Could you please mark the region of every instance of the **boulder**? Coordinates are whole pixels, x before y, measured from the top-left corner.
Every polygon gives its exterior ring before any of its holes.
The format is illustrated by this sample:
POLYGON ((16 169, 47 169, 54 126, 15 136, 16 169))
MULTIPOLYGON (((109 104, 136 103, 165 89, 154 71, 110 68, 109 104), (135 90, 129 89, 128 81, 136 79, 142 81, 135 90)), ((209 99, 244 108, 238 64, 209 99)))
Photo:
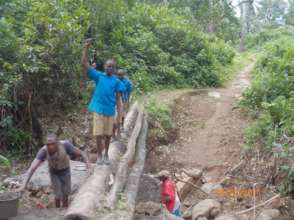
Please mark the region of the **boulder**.
POLYGON ((179 196, 182 200, 186 200, 185 199, 192 190, 194 189, 192 185, 188 183, 190 183, 195 184, 195 186, 200 178, 201 178, 203 171, 199 169, 191 169, 189 170, 183 169, 181 175, 181 177, 176 176, 179 180, 176 184, 179 196), (183 181, 180 181, 181 180, 183 181))
POLYGON ((239 220, 239 218, 232 214, 223 214, 218 216, 214 219, 217 220, 239 220))
POLYGON ((192 220, 198 220, 200 216, 201 217, 205 217, 207 218, 212 217, 212 218, 216 216, 220 213, 221 207, 220 203, 217 201, 213 199, 206 199, 201 201, 193 207, 192 214, 192 220))
POLYGON ((267 210, 263 210, 259 215, 257 218, 257 220, 279 220, 280 218, 280 211, 276 209, 265 209, 267 210))
POLYGON ((140 179, 140 182, 137 197, 137 202, 146 202, 151 201, 159 203, 161 202, 160 191, 160 181, 152 176, 151 175, 143 174, 140 179))
MULTIPOLYGON (((35 172, 30 181, 28 185, 28 189, 33 190, 40 190, 49 188, 51 185, 47 161, 45 161, 35 172)), ((78 161, 74 161, 70 160, 71 175, 72 193, 75 193, 85 180, 88 176, 88 170, 87 172, 85 163, 78 161)), ((25 177, 25 173, 21 175, 15 176, 14 177, 10 177, 4 180, 4 184, 7 186, 13 187, 21 185, 25 177)))

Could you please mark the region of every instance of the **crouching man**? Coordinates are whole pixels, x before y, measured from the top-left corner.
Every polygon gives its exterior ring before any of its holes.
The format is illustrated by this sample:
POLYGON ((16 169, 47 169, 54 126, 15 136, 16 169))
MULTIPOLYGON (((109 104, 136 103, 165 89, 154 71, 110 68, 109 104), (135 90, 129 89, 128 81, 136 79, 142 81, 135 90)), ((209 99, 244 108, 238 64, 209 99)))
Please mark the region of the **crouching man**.
POLYGON ((161 186, 160 184, 161 190, 160 188, 161 193, 161 197, 162 203, 166 208, 172 215, 180 217, 181 215, 181 204, 177 193, 176 186, 172 179, 170 177, 170 173, 166 170, 162 170, 157 174, 157 178, 161 181, 161 186))
POLYGON ((56 207, 60 207, 62 201, 63 207, 68 207, 68 198, 71 191, 71 184, 70 161, 70 156, 81 156, 86 163, 86 166, 89 171, 89 166, 88 159, 84 153, 80 150, 67 141, 59 141, 55 134, 49 134, 46 139, 46 145, 41 148, 37 154, 28 171, 21 187, 18 191, 22 192, 26 189, 27 185, 37 168, 46 160, 48 161, 49 174, 50 176, 53 191, 55 195, 55 201, 56 207))

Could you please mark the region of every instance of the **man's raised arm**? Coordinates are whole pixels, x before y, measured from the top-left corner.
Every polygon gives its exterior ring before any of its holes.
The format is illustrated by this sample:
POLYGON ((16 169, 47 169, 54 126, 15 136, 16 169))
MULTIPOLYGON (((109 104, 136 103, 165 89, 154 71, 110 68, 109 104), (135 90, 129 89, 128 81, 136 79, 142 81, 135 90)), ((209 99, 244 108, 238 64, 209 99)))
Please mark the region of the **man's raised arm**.
POLYGON ((88 58, 88 50, 91 45, 91 39, 87 39, 85 42, 83 49, 81 61, 82 63, 82 67, 85 73, 87 73, 87 71, 90 67, 90 64, 88 58))

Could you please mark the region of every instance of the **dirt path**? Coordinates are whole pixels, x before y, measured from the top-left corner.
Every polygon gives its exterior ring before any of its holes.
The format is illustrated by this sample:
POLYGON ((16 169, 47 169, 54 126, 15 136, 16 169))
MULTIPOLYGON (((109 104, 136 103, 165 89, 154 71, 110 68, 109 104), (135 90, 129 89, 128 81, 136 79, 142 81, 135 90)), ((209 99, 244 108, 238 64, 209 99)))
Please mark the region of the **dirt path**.
POLYGON ((243 137, 244 128, 248 125, 248 120, 236 107, 238 100, 244 90, 249 85, 248 74, 252 71, 254 64, 252 63, 244 68, 229 85, 224 88, 203 90, 190 93, 177 100, 177 107, 174 119, 177 123, 177 127, 179 130, 179 138, 168 146, 161 146, 150 154, 147 163, 147 170, 153 172, 167 167, 171 170, 177 171, 182 168, 205 168, 213 180, 217 180, 230 165, 238 162, 242 145, 244 144, 243 137))

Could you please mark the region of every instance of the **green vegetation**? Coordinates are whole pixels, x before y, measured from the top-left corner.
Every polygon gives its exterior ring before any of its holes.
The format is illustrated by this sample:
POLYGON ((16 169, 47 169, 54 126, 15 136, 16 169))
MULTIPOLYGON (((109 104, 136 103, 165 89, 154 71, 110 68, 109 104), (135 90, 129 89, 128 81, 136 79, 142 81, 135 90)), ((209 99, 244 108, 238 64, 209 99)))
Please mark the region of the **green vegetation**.
POLYGON ((1 155, 0 156, 0 169, 3 168, 10 168, 11 167, 11 163, 10 163, 9 159, 8 159, 5 157, 1 155))
POLYGON ((256 52, 248 51, 250 52, 239 53, 238 52, 232 61, 232 62, 230 65, 223 67, 219 73, 219 77, 222 83, 223 84, 224 84, 230 80, 242 69, 248 64, 254 61, 258 55, 256 52))
MULTIPOLYGON (((186 89, 221 86, 254 57, 258 60, 254 71, 252 85, 245 93, 241 104, 256 120, 246 132, 247 142, 250 147, 258 144, 269 150, 279 147, 284 149, 276 155, 284 161, 282 168, 287 172, 280 190, 288 193, 293 192, 294 169, 289 165, 293 163, 294 109, 294 36, 293 23, 294 1, 265 0, 255 1, 243 1, 233 6, 233 1, 219 0, 143 0, 88 0, 58 1, 16 0, 0 1, 0 151, 28 155, 34 152, 37 146, 41 146, 44 133, 40 118, 50 118, 56 111, 62 114, 85 107, 93 88, 92 82, 88 81, 81 70, 80 59, 83 43, 86 38, 93 38, 93 47, 90 52, 90 59, 97 62, 100 67, 106 58, 114 58, 120 67, 124 68, 134 84, 136 98, 146 97, 146 93, 162 90, 186 89), (234 49, 239 43, 240 51, 250 50, 240 54, 234 49), (240 8, 240 17, 236 16, 235 9, 240 8), (99 57, 94 58, 96 49, 99 57)), ((151 128, 150 133, 160 141, 168 142, 167 130, 175 130, 172 123, 172 106, 158 101, 151 101, 146 106, 150 119, 151 128)), ((0 157, 1 166, 9 164, 5 158, 0 157)))
POLYGON ((172 112, 172 108, 166 104, 157 104, 156 102, 152 101, 150 103, 146 105, 146 110, 150 119, 149 121, 155 125, 153 126, 155 126, 161 129, 163 131, 172 128, 172 118, 171 120, 172 112))
MULTIPOLYGON (((244 97, 240 104, 249 111, 256 120, 251 127, 248 128, 246 132, 247 142, 249 146, 260 145, 271 151, 278 151, 277 155, 283 162, 281 168, 286 172, 283 183, 280 187, 280 190, 285 193, 294 193, 294 186, 293 182, 294 178, 293 159, 294 145, 293 147, 294 126, 294 43, 293 38, 286 36, 293 36, 294 32, 292 28, 292 33, 288 29, 287 34, 283 35, 281 39, 275 39, 280 35, 276 35, 279 30, 274 30, 270 36, 275 36, 271 38, 276 40, 266 44, 264 47, 264 55, 260 57, 256 65, 254 73, 251 87, 244 93, 244 97)), ((257 38, 264 37, 264 32, 257 38)))
POLYGON ((253 33, 247 36, 246 42, 246 46, 249 50, 250 49, 258 50, 262 48, 267 44, 271 44, 275 41, 279 40, 281 42, 283 41, 288 43, 288 40, 292 40, 290 39, 294 37, 294 28, 291 26, 280 26, 282 27, 274 28, 266 28, 257 33, 253 33))
POLYGON ((81 52, 84 39, 91 37, 94 41, 90 59, 94 57, 94 47, 98 52, 98 64, 111 57, 116 59, 119 66, 124 68, 134 83, 135 91, 139 95, 156 89, 169 88, 220 86, 225 77, 224 67, 230 66, 236 52, 226 41, 235 42, 239 25, 233 9, 227 2, 216 2, 213 8, 205 2, 198 1, 200 8, 196 7, 189 1, 171 1, 171 5, 160 1, 139 1, 116 0, 112 1, 98 0, 53 1, 49 0, 39 1, 11 0, 9 1, 0 1, 0 107, 1 111, 0 120, 0 149, 22 152, 26 155, 32 153, 36 147, 42 144, 43 131, 40 118, 49 116, 56 111, 65 112, 75 108, 85 107, 91 93, 92 84, 85 80, 80 65, 81 52))
POLYGON ((174 128, 172 121, 173 105, 170 103, 159 103, 151 100, 151 101, 144 105, 148 115, 149 127, 148 136, 149 148, 151 148, 151 150, 154 146, 171 143, 173 139, 169 138, 173 132, 174 128))

